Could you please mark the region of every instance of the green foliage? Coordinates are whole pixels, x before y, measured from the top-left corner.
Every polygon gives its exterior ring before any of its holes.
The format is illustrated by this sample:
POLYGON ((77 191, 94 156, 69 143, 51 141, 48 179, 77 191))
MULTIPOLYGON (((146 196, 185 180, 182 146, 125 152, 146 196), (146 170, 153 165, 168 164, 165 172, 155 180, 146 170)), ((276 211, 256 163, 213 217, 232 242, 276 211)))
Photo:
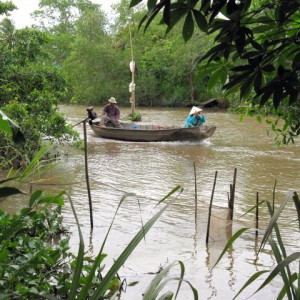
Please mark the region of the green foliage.
POLYGON ((0 142, 0 151, 2 159, 1 165, 13 166, 17 168, 22 165, 26 165, 32 158, 42 145, 42 139, 46 137, 50 139, 61 141, 79 137, 78 135, 71 127, 67 125, 63 115, 58 112, 58 101, 64 98, 67 93, 67 85, 62 70, 52 66, 46 63, 48 57, 44 50, 43 46, 49 42, 49 38, 47 34, 31 29, 15 30, 11 23, 5 19, 2 23, 0 34, 1 39, 3 37, 6 43, 1 43, 0 48, 1 52, 0 69, 1 82, 0 87, 0 107, 21 129, 25 138, 25 142, 15 147, 14 143, 4 133, 0 133, 1 137, 0 142))
POLYGON ((134 121, 141 121, 142 117, 140 112, 136 111, 134 112, 132 113, 134 114, 130 114, 128 118, 129 120, 134 121))
POLYGON ((4 1, 6 2, 0 1, 0 15, 9 15, 10 11, 12 11, 16 9, 17 7, 10 1, 4 1))
MULTIPOLYGON (((204 54, 200 52, 197 61, 201 69, 206 69, 210 77, 208 87, 210 88, 220 82, 226 92, 230 94, 239 92, 241 101, 250 101, 253 105, 266 106, 269 111, 274 113, 286 123, 286 132, 277 135, 277 141, 285 143, 294 142, 294 138, 300 134, 299 108, 300 70, 299 60, 300 56, 299 35, 300 4, 298 0, 269 1, 263 0, 258 3, 250 0, 210 1, 192 1, 186 0, 161 2, 148 0, 148 12, 142 20, 140 25, 144 24, 147 30, 157 15, 162 17, 161 23, 167 25, 167 32, 174 28, 175 24, 179 24, 182 28, 182 35, 185 41, 191 40, 196 26, 201 31, 215 35, 215 45, 211 47, 204 54), (212 64, 216 67, 208 70, 212 64), (162 9, 163 15, 158 14, 162 9), (182 18, 184 23, 179 23, 182 18)), ((142 1, 131 0, 131 7, 136 5, 142 1)))
MULTIPOLYGON (((102 252, 119 209, 127 197, 136 196, 132 194, 125 194, 122 198, 117 209, 99 252, 96 258, 87 257, 84 251, 84 242, 76 212, 71 198, 68 196, 78 228, 79 236, 79 245, 78 254, 76 258, 70 251, 68 238, 56 242, 55 246, 51 245, 50 238, 56 238, 67 231, 62 225, 61 208, 63 204, 63 193, 56 195, 49 195, 42 191, 35 191, 30 197, 28 205, 19 212, 11 216, 0 210, 0 275, 2 279, 0 283, 0 296, 4 299, 13 298, 24 299, 35 298, 58 299, 62 298, 75 299, 97 299, 101 298, 114 299, 117 295, 120 288, 120 282, 117 275, 118 270, 122 267, 129 256, 162 214, 177 198, 172 199, 149 220, 140 230, 109 269, 104 277, 102 274, 104 269, 103 262, 106 255, 102 252)), ((148 289, 147 295, 154 289, 156 293, 149 299, 157 299, 161 290, 170 280, 164 278, 173 264, 162 271, 148 289), (162 280, 166 281, 159 284, 162 280)), ((181 284, 184 279, 184 266, 180 261, 181 273, 176 294, 178 294, 181 284)), ((177 191, 182 192, 181 187, 177 187, 158 203, 165 201, 177 191)), ((0 187, 0 197, 7 197, 7 187, 0 187)), ((198 299, 198 293, 188 281, 193 293, 194 299, 198 299)), ((0 181, 0 185, 6 184, 14 178, 0 181)), ((14 194, 19 193, 16 188, 14 194)))
MULTIPOLYGON (((185 271, 184 265, 180 260, 178 263, 180 267, 181 273, 180 271, 180 276, 178 277, 173 278, 167 277, 170 270, 170 269, 174 267, 177 262, 172 263, 167 266, 157 274, 150 284, 145 292, 143 299, 144 300, 149 300, 156 299, 163 289, 169 282, 174 281, 178 281, 178 287, 174 298, 174 293, 170 291, 165 292, 163 295, 161 295, 159 299, 165 299, 163 300, 172 299, 176 299, 181 287, 182 282, 186 282, 184 279, 184 275, 185 271)), ((191 289, 193 294, 193 298, 196 300, 198 299, 198 293, 196 289, 188 282, 186 283, 188 283, 191 289)))

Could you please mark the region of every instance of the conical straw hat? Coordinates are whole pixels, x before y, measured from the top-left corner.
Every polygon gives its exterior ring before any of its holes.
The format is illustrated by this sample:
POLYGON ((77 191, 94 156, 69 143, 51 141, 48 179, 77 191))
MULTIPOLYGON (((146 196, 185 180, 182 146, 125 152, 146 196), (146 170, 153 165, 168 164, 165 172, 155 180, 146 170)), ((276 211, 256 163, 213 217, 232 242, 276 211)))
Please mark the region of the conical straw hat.
POLYGON ((197 112, 198 113, 202 111, 203 110, 195 106, 193 106, 189 114, 190 115, 191 115, 197 112))

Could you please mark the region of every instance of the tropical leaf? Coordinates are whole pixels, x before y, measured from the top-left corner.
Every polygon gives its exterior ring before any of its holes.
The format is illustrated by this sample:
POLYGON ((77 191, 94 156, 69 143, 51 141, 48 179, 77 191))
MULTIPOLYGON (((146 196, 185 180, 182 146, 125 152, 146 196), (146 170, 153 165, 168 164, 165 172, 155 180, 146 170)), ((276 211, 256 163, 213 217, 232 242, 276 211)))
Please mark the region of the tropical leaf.
POLYGON ((192 11, 196 22, 199 29, 203 31, 203 32, 207 32, 208 26, 207 21, 204 15, 199 11, 195 9, 192 10, 192 11))
POLYGON ((223 256, 229 248, 233 245, 234 241, 242 235, 245 231, 249 230, 249 228, 243 228, 239 230, 227 241, 227 242, 221 254, 214 265, 213 268, 217 265, 223 256))
MULTIPOLYGON (((175 198, 158 211, 140 230, 131 241, 121 254, 117 259, 104 277, 96 290, 91 297, 92 300, 96 300, 103 296, 107 289, 107 287, 110 282, 116 274, 139 243, 145 236, 154 224, 168 207, 177 199, 175 198)), ((168 194, 169 196, 179 189, 175 188, 172 192, 168 194)), ((167 196, 162 199, 166 199, 167 196)))
POLYGON ((18 189, 13 187, 0 187, 0 198, 5 197, 6 197, 18 194, 25 194, 25 193, 18 189))
POLYGON ((222 69, 218 69, 213 73, 212 73, 208 81, 207 86, 208 90, 212 90, 216 85, 220 80, 221 82, 221 75, 222 75, 220 71, 222 69))
POLYGON ((264 270, 266 271, 261 271, 257 272, 251 276, 243 286, 238 292, 233 299, 236 299, 239 294, 247 287, 251 284, 258 278, 262 275, 268 272, 268 271, 264 270))
POLYGON ((184 41, 186 42, 192 37, 194 30, 194 23, 193 19, 192 14, 193 13, 189 12, 186 17, 184 24, 182 33, 183 35, 184 41))
MULTIPOLYGON (((289 271, 288 265, 287 268, 287 272, 286 272, 285 268, 282 269, 280 273, 284 283, 288 297, 290 299, 292 298, 289 277, 291 277, 291 273, 289 271), (286 273, 288 272, 288 274, 286 273)), ((283 257, 285 258, 286 256, 284 253, 282 256, 278 246, 275 241, 271 238, 269 239, 269 243, 272 249, 272 251, 275 257, 277 264, 281 263, 283 261, 283 257)))
MULTIPOLYGON (((291 199, 293 192, 290 192, 285 198, 283 202, 282 202, 280 206, 272 216, 264 235, 262 239, 261 245, 259 249, 259 252, 263 249, 268 239, 271 234, 273 229, 277 222, 279 217, 287 203, 291 199)), ((270 203, 269 204, 270 206, 270 203)))
MULTIPOLYGON (((129 8, 130 6, 130 8, 135 6, 142 2, 144 0, 131 0, 130 3, 129 8)), ((153 2, 153 0, 148 0, 148 4, 149 3, 153 2)), ((155 1, 156 3, 156 0, 155 1)))
POLYGON ((163 13, 163 19, 166 25, 169 26, 170 24, 170 0, 165 0, 165 3, 163 13))
POLYGON ((80 284, 80 279, 83 265, 84 255, 84 242, 81 230, 80 225, 75 209, 73 202, 71 198, 68 194, 66 194, 69 200, 71 207, 76 223, 79 236, 79 245, 77 257, 76 264, 70 289, 69 292, 68 299, 73 300, 74 298, 75 300, 78 293, 78 288, 80 284))
POLYGON ((250 212, 257 208, 257 207, 261 206, 261 203, 262 205, 265 201, 266 200, 261 200, 258 204, 252 207, 248 210, 242 215, 241 216, 240 218, 242 218, 250 212))
POLYGON ((29 200, 29 207, 32 208, 33 204, 42 196, 43 192, 42 190, 38 190, 34 192, 31 196, 29 200))
POLYGON ((25 140, 25 138, 22 132, 21 131, 20 127, 9 118, 8 118, 4 112, 0 110, 0 130, 11 136, 14 142, 17 143, 23 143, 25 140))
MULTIPOLYGON (((148 0, 147 2, 147 6, 148 10, 152 10, 155 6, 157 4, 157 0, 148 0)), ((141 0, 139 0, 139 3, 143 1, 141 0)))
POLYGON ((254 294, 256 293, 267 285, 278 275, 289 265, 293 262, 296 261, 300 259, 300 252, 296 252, 294 253, 293 253, 278 264, 273 270, 263 283, 256 291, 254 294))
MULTIPOLYGON (((178 299, 177 298, 182 282, 186 282, 190 287, 193 293, 194 299, 197 300, 198 298, 198 293, 196 289, 191 285, 191 283, 185 280, 184 279, 185 268, 183 263, 180 261, 178 261, 181 271, 180 277, 173 277, 167 278, 167 274, 169 273, 170 269, 174 267, 176 263, 177 262, 174 262, 170 264, 157 274, 150 284, 147 288, 143 298, 143 300, 152 300, 157 299, 157 298, 159 294, 168 283, 172 281, 178 281, 178 286, 174 299, 178 299)), ((174 294, 172 292, 168 291, 159 297, 158 299, 169 299, 169 296, 174 294)))
POLYGON ((147 288, 144 295, 143 300, 149 300, 156 299, 159 293, 166 284, 167 283, 166 279, 164 282, 163 280, 173 266, 175 266, 176 262, 173 262, 167 266, 157 274, 150 284, 147 288), (164 283, 164 285, 161 284, 162 280, 164 283))

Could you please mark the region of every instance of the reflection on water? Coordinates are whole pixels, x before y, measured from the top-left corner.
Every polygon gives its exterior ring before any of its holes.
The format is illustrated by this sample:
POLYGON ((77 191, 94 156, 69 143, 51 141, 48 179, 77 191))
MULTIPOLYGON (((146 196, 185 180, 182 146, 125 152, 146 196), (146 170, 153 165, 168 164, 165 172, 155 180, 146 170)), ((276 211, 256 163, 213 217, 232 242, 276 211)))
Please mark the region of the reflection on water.
MULTIPOLYGON (((267 247, 256 262, 255 249, 255 231, 251 230, 243 235, 224 256, 218 265, 212 268, 231 234, 243 227, 255 228, 255 212, 251 211, 247 216, 241 216, 255 205, 257 191, 261 200, 272 200, 274 183, 276 179, 276 208, 290 190, 299 191, 300 163, 300 146, 296 145, 275 149, 272 137, 266 135, 266 126, 256 123, 255 119, 248 119, 241 123, 238 116, 227 113, 207 111, 207 123, 216 125, 217 129, 214 135, 209 141, 200 142, 189 142, 135 143, 107 140, 96 137, 88 129, 88 157, 90 184, 93 204, 94 230, 90 233, 90 221, 84 169, 84 154, 80 151, 73 150, 67 157, 65 162, 52 171, 57 175, 61 176, 60 183, 71 184, 64 187, 71 195, 78 213, 82 230, 85 238, 86 249, 95 254, 98 252, 114 214, 123 195, 127 192, 135 193, 136 197, 128 197, 119 212, 104 250, 109 256, 106 260, 107 266, 119 255, 141 227, 141 216, 144 223, 158 210, 155 205, 178 184, 185 188, 174 204, 163 215, 150 231, 146 238, 135 250, 119 273, 122 278, 126 277, 127 283, 138 280, 140 283, 134 287, 128 287, 122 299, 139 299, 156 272, 170 262, 180 260, 184 262, 186 270, 186 276, 199 292, 200 299, 232 299, 253 272, 275 266, 267 247), (227 220, 228 195, 236 167, 237 172, 235 210, 233 223, 227 220), (214 179, 215 171, 219 171, 215 191, 209 244, 205 243, 209 205, 214 179), (196 167, 197 180, 198 216, 195 224, 195 202, 194 163, 196 167)), ((189 110, 185 109, 139 109, 145 122, 175 125, 183 123, 189 110)), ((295 213, 291 204, 282 216, 284 238, 290 251, 299 251, 299 236, 295 222, 289 216, 295 213)), ((67 107, 62 107, 62 111, 68 115, 70 123, 74 124, 85 118, 85 107, 67 107)), ((78 241, 77 231, 70 208, 67 203, 64 212, 65 222, 73 229, 72 244, 76 253, 78 241)), ((270 289, 261 291, 250 299, 272 299, 280 286, 279 280, 275 280, 270 289)), ((177 299, 192 299, 192 293, 187 285, 183 285, 183 290, 177 299)), ((260 208, 260 227, 264 227, 269 217, 266 208, 260 208)), ((255 291, 256 285, 243 292, 244 299, 255 291)), ((122 109, 123 119, 130 109, 122 109)), ((75 127, 82 135, 82 124, 75 127)))

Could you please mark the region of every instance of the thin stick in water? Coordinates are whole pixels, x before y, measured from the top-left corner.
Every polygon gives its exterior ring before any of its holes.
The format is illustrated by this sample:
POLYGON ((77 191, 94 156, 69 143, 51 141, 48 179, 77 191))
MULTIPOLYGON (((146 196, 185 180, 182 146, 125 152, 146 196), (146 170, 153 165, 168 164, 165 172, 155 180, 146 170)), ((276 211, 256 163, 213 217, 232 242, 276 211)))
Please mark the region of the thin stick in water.
POLYGON ((258 232, 259 222, 259 211, 258 207, 259 199, 259 194, 257 191, 256 196, 256 234, 255 234, 257 239, 258 236, 258 232))
POLYGON ((213 186, 211 198, 210 202, 208 218, 207 232, 206 237, 206 244, 208 243, 209 237, 210 227, 211 215, 213 199, 216 183, 217 177, 217 173, 218 173, 216 170, 215 175, 214 184, 213 186))
POLYGON ((231 191, 229 205, 230 210, 231 214, 230 215, 232 221, 233 219, 234 204, 235 196, 235 192, 236 180, 237 172, 237 168, 235 168, 233 182, 231 189, 231 191))
POLYGON ((275 210, 275 193, 277 181, 275 178, 275 181, 273 189, 273 208, 272 206, 273 209, 273 213, 275 210))
POLYGON ((193 163, 194 169, 194 174, 195 190, 195 223, 197 220, 197 209, 198 211, 197 206, 197 182, 196 171, 196 167, 195 162, 193 163))
POLYGON ((85 172, 87 188, 89 201, 90 217, 91 228, 93 228, 93 219, 92 202, 90 188, 89 182, 88 167, 87 150, 87 136, 86 123, 84 120, 83 124, 84 134, 84 143, 85 161, 85 172))

